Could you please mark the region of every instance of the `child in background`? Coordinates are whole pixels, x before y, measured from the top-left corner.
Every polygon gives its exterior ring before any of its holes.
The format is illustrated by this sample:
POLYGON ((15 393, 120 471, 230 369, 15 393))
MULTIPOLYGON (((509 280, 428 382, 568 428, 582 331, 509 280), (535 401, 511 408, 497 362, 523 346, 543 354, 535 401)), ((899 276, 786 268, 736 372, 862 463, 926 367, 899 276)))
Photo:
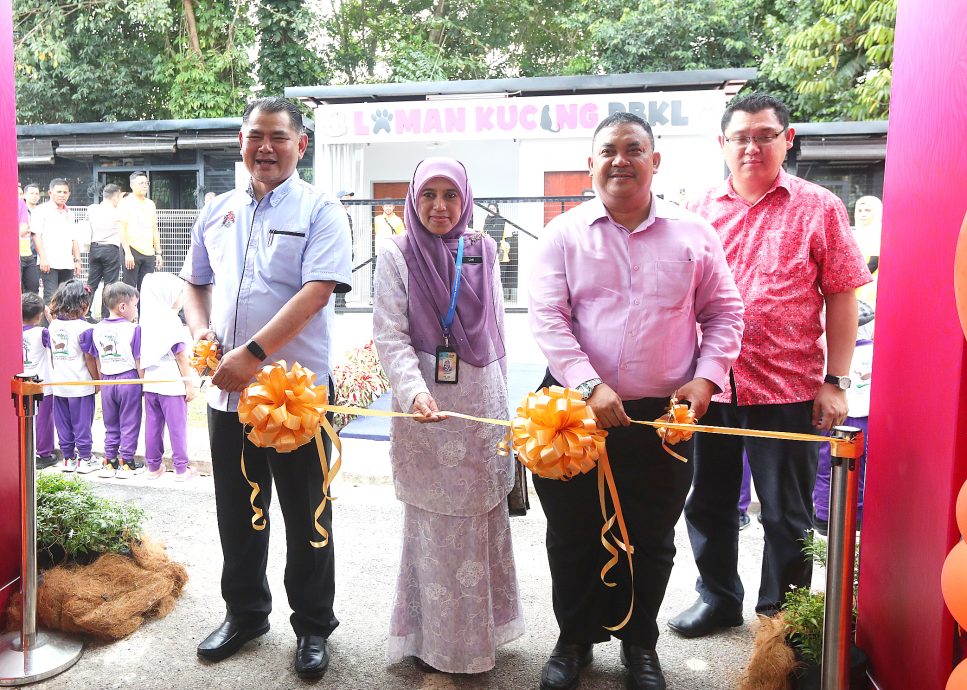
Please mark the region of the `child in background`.
MULTIPOLYGON (((50 343, 48 330, 39 324, 45 313, 43 299, 36 293, 22 293, 23 347, 23 369, 24 373, 38 376, 41 381, 50 381, 50 343)), ((35 419, 36 449, 36 466, 38 470, 55 465, 57 461, 54 455, 53 401, 48 388, 41 401, 35 419)))
POLYGON ((164 429, 167 424, 171 445, 176 481, 184 481, 195 475, 190 467, 187 450, 187 403, 194 398, 195 393, 189 361, 190 333, 177 314, 183 303, 184 281, 171 274, 153 273, 145 276, 142 286, 141 317, 142 339, 141 365, 143 378, 161 381, 185 377, 185 381, 144 383, 145 427, 145 454, 148 478, 158 478, 166 472, 162 462, 164 429))
MULTIPOLYGON (((98 378, 105 380, 137 379, 141 346, 141 329, 134 322, 138 315, 138 289, 121 282, 113 282, 102 290, 102 303, 109 312, 109 317, 100 321, 93 328, 92 345, 88 353, 97 359, 98 378)), ((142 387, 136 384, 102 386, 101 391, 102 414, 105 431, 104 459, 99 476, 106 477, 128 478, 143 471, 143 464, 134 460, 141 427, 142 405, 141 401, 142 387)))
MULTIPOLYGON (((53 318, 48 328, 52 363, 50 377, 53 381, 78 382, 90 381, 96 378, 96 362, 88 353, 92 346, 92 326, 84 318, 91 305, 91 289, 81 281, 74 279, 61 284, 50 300, 50 311, 53 318)), ((99 469, 100 462, 92 458, 92 427, 95 405, 95 385, 52 386, 54 422, 64 460, 63 471, 68 472, 89 472, 99 469)))

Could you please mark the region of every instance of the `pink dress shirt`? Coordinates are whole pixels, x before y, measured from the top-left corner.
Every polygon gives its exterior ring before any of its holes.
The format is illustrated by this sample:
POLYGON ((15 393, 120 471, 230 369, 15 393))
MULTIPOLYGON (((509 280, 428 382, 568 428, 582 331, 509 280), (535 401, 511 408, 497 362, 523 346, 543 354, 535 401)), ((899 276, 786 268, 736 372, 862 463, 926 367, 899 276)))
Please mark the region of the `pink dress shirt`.
MULTIPOLYGON (((730 178, 686 206, 710 221, 718 232, 746 309, 742 351, 734 366, 738 405, 777 404, 813 400, 823 379, 825 364, 825 346, 823 317, 824 295, 854 290, 872 279, 850 228, 845 206, 837 196, 820 186, 781 171, 771 189, 753 205, 734 192, 730 178)), ((714 400, 726 403, 732 399, 728 390, 714 400)))
POLYGON ((728 371, 738 354, 743 330, 743 306, 714 228, 698 216, 653 196, 650 216, 631 232, 613 221, 600 199, 590 200, 550 221, 540 239, 530 284, 529 320, 534 337, 548 360, 550 371, 558 381, 572 388, 589 379, 600 378, 624 400, 669 396, 679 387, 696 377, 707 378, 721 389, 725 388, 728 371))

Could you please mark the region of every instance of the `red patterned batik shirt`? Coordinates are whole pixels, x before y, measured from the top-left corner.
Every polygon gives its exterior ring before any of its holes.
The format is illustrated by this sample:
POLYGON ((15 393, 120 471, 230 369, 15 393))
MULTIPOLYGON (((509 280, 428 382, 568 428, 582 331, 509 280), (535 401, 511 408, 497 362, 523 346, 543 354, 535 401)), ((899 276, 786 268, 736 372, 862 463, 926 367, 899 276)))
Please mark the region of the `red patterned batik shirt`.
MULTIPOLYGON (((721 237, 728 262, 745 305, 745 328, 739 357, 733 367, 738 405, 791 403, 814 399, 824 375, 825 347, 823 313, 824 295, 853 290, 873 280, 851 231, 845 206, 839 198, 824 188, 781 171, 768 193, 751 205, 734 192, 730 178, 686 206, 710 221, 721 237)), ((720 403, 731 401, 729 390, 713 398, 720 403)))

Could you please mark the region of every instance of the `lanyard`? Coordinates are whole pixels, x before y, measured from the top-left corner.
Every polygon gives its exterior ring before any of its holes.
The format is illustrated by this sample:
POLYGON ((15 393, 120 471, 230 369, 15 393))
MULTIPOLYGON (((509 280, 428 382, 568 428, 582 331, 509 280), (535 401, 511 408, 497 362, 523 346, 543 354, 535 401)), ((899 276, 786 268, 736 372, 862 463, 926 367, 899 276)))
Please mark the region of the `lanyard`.
POLYGON ((446 315, 441 319, 441 323, 443 330, 445 347, 449 347, 449 337, 450 329, 455 317, 458 294, 461 285, 462 277, 462 269, 464 245, 464 237, 459 237, 457 253, 455 261, 455 269, 456 269, 449 307, 446 315))

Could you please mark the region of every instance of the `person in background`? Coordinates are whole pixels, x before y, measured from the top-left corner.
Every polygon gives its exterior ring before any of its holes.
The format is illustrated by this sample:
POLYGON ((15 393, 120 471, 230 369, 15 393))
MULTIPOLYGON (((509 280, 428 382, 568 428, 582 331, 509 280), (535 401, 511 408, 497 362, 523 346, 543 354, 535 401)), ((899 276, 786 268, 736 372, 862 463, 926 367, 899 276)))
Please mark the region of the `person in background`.
POLYGON ((378 248, 384 241, 392 237, 404 234, 405 230, 405 225, 403 220, 395 212, 395 206, 392 204, 383 204, 382 209, 382 213, 376 216, 373 221, 374 243, 374 247, 378 248))
POLYGON ((123 279, 125 283, 140 290, 144 276, 162 268, 163 261, 158 230, 157 210, 155 204, 148 196, 150 185, 146 172, 135 172, 130 177, 131 194, 124 197, 118 206, 120 222, 120 242, 123 252, 123 279))
POLYGON ((49 183, 50 200, 38 206, 31 214, 30 222, 36 248, 43 289, 45 304, 50 304, 53 295, 61 285, 75 277, 80 277, 82 270, 81 256, 74 213, 66 206, 70 196, 70 188, 66 179, 56 178, 49 183))
POLYGON ((93 384, 83 385, 97 378, 96 359, 89 353, 93 347, 93 327, 84 318, 91 305, 91 291, 81 280, 72 279, 62 284, 51 297, 50 309, 53 319, 48 328, 52 364, 50 374, 52 381, 76 382, 82 385, 52 386, 54 421, 58 439, 64 460, 63 471, 71 474, 82 468, 85 473, 99 469, 100 464, 92 455, 93 445, 92 432, 95 404, 95 389, 93 384))
MULTIPOLYGON (((109 317, 98 322, 93 329, 91 346, 84 351, 95 358, 97 369, 96 378, 106 380, 122 380, 137 379, 142 339, 140 326, 136 322, 138 315, 138 290, 124 283, 117 281, 104 287, 101 301, 108 307, 109 317)), ((139 383, 118 385, 106 385, 101 388, 101 403, 105 433, 103 461, 99 477, 129 478, 143 471, 143 464, 134 460, 141 428, 142 408, 142 387, 139 383)), ((90 472, 89 468, 78 467, 78 473, 90 472)))
MULTIPOLYGON (((23 349, 23 372, 29 375, 35 375, 42 381, 50 381, 51 356, 49 331, 40 324, 44 314, 44 303, 38 291, 22 293, 23 349)), ((53 397, 45 394, 38 407, 35 422, 36 446, 36 468, 40 470, 55 465, 57 461, 54 451, 53 397)))
POLYGON ((19 257, 21 293, 37 291, 39 287, 40 277, 38 264, 30 227, 30 215, 28 206, 23 197, 23 191, 18 182, 18 203, 19 257))
POLYGON ((479 233, 467 233, 473 210, 472 193, 465 168, 457 159, 427 158, 416 167, 404 210, 408 231, 384 242, 375 280, 374 341, 392 386, 394 410, 419 414, 417 420, 397 418, 391 421, 391 457, 396 495, 403 504, 403 546, 386 658, 391 663, 410 656, 424 672, 481 673, 495 667, 495 648, 523 634, 524 624, 512 548, 507 497, 514 484, 514 458, 497 453, 504 429, 439 415, 441 409, 458 410, 475 416, 504 419, 508 416, 506 351, 504 346, 503 309, 494 241, 479 233))
MULTIPOLYGON (((90 227, 90 247, 88 261, 88 274, 87 283, 94 294, 102 282, 105 287, 120 280, 121 254, 119 229, 120 223, 118 205, 122 197, 120 188, 113 184, 107 184, 102 191, 102 203, 88 206, 88 223, 90 227)), ((101 305, 101 319, 108 318, 109 309, 102 292, 101 305)))
POLYGON ((158 379, 158 383, 143 383, 145 415, 145 455, 148 478, 154 479, 164 475, 163 454, 163 434, 166 426, 171 441, 172 459, 176 481, 185 481, 196 475, 189 465, 187 442, 187 406, 196 396, 188 357, 191 343, 190 334, 178 315, 183 303, 184 293, 184 282, 173 274, 156 273, 147 275, 142 285, 140 319, 142 334, 141 365, 143 379, 158 379))

